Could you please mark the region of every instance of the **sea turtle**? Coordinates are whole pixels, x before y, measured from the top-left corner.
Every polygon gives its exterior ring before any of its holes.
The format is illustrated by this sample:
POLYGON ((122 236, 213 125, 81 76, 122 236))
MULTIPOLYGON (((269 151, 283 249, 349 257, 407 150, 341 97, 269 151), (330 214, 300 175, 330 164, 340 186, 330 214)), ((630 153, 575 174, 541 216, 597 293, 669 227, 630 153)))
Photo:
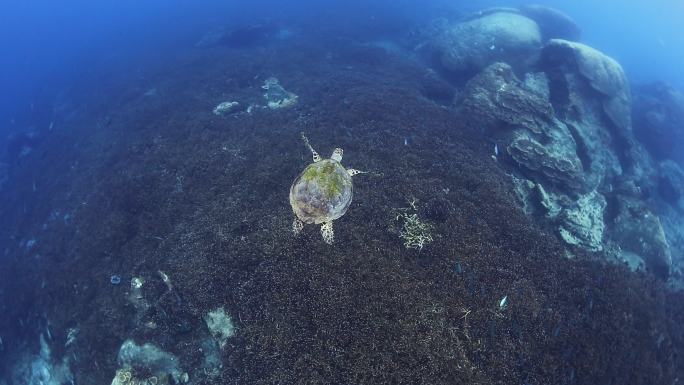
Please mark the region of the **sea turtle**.
POLYGON ((305 144, 313 155, 313 163, 307 166, 294 180, 290 189, 289 200, 295 215, 293 226, 293 232, 298 235, 305 224, 322 224, 321 233, 325 243, 333 244, 334 236, 332 222, 345 214, 351 202, 353 194, 352 176, 365 172, 353 169, 345 169, 341 164, 343 152, 342 148, 336 148, 329 159, 322 159, 318 153, 313 149, 303 132, 301 136, 305 144))

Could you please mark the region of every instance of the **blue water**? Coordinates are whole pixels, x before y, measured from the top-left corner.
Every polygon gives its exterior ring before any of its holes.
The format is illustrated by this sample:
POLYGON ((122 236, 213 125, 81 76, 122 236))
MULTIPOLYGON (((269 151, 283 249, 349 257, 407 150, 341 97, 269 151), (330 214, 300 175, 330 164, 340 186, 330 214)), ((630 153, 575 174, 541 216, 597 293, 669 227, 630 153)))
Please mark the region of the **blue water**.
MULTIPOLYGON (((660 81, 684 93, 684 0, 547 0, 540 3, 566 12, 582 30, 580 41, 619 61, 641 109, 640 132, 611 115, 625 101, 598 89, 586 73, 571 82, 559 75, 577 76, 573 69, 557 63, 505 83, 489 67, 452 72, 418 47, 435 18, 455 19, 489 7, 518 7, 520 1, 390 0, 199 0, 7 0, 0 2, 0 284, 0 334, 0 385, 20 385, 14 378, 38 378, 45 370, 58 379, 48 385, 74 384, 74 378, 114 378, 122 362, 120 348, 140 349, 132 341, 153 343, 181 358, 193 384, 208 378, 223 378, 262 379, 249 360, 273 365, 263 370, 268 375, 307 373, 312 384, 319 373, 362 373, 377 379, 381 367, 447 384, 456 377, 482 383, 479 375, 533 385, 536 378, 563 379, 568 385, 612 380, 600 376, 621 373, 639 384, 681 373, 684 266, 684 162, 676 124, 684 119, 684 106, 675 97, 658 104, 663 89, 640 86, 660 81), (288 187, 313 156, 300 142, 300 131, 307 131, 311 144, 326 158, 337 145, 345 147, 344 161, 366 172, 354 177, 354 200, 331 250, 322 241, 319 227, 306 226, 303 237, 292 237, 288 187), (530 160, 511 149, 521 131, 530 137, 540 134, 524 124, 539 118, 550 150, 530 160), (486 100, 496 107, 502 130, 486 133, 488 114, 470 116, 467 102, 486 100), (413 218, 415 229, 437 233, 415 250, 403 241, 413 218), (272 109, 269 93, 300 99, 295 108, 272 109), (206 317, 212 314, 236 333, 219 340, 206 317), (239 101, 239 110, 216 114, 216 106, 239 101), (674 134, 672 140, 649 136, 650 127, 674 134), (518 122, 500 92, 526 115, 518 122), (224 34, 220 43, 199 44, 216 30, 224 34), (542 206, 524 212, 517 204, 527 199, 542 206), (575 234, 565 228, 575 215, 582 219, 575 234), (570 83, 579 103, 562 99, 570 83), (539 158, 552 172, 536 174, 539 158), (667 120, 670 106, 682 113, 667 120), (312 358, 307 349, 330 356, 312 358)), ((178 359, 155 347, 144 353, 159 358, 153 363, 137 357, 153 373, 166 373, 179 382, 178 359)))
MULTIPOLYGON (((0 137, 15 130, 24 130, 26 125, 46 124, 44 105, 61 88, 67 87, 85 74, 106 68, 115 62, 124 63, 143 59, 147 55, 157 57, 163 52, 172 55, 174 46, 195 38, 212 26, 238 24, 274 19, 296 23, 340 27, 356 25, 377 26, 376 30, 369 29, 364 32, 372 34, 383 33, 398 35, 428 19, 455 9, 476 10, 489 6, 516 5, 520 2, 492 1, 379 1, 274 1, 264 0, 245 2, 209 0, 195 1, 163 0, 137 1, 37 0, 33 1, 7 0, 2 2, 0 11, 0 91, 0 137), (33 118, 18 122, 29 110, 33 118)), ((664 81, 684 89, 684 35, 681 24, 684 17, 684 3, 676 0, 628 1, 557 0, 542 2, 567 12, 580 26, 583 33, 583 41, 616 58, 623 66, 633 82, 664 81)))

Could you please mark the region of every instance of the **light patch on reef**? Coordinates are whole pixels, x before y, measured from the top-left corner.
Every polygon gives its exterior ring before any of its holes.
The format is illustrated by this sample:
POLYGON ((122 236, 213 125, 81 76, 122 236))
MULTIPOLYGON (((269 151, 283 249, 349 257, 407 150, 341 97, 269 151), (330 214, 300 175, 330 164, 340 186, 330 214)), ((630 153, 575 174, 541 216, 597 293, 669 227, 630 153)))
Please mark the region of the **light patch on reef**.
POLYGON ((40 349, 38 354, 33 354, 27 353, 19 358, 12 371, 12 384, 45 385, 60 385, 69 383, 73 383, 73 375, 69 367, 69 361, 66 356, 60 361, 53 360, 51 350, 43 334, 41 334, 39 339, 40 349))
POLYGON ((239 102, 235 101, 226 101, 219 104, 213 109, 213 113, 218 116, 222 116, 230 114, 234 112, 235 112, 239 105, 239 102))
POLYGON ((279 79, 271 77, 266 79, 262 88, 262 89, 266 90, 264 97, 267 101, 267 107, 271 109, 277 109, 290 107, 296 104, 298 100, 298 95, 295 94, 286 90, 279 84, 279 79))
POLYGON ((173 379, 174 383, 183 383, 188 382, 188 374, 181 371, 180 364, 178 358, 172 354, 164 351, 155 345, 148 343, 138 345, 133 341, 129 339, 124 342, 121 347, 118 354, 118 360, 120 367, 111 383, 113 385, 120 385, 138 383, 169 383, 169 379, 173 379), (138 378, 140 373, 145 373, 145 378, 138 378))
POLYGON ((228 339, 235 334, 235 328, 229 315, 225 312, 224 308, 220 307, 208 313, 204 318, 210 333, 219 344, 222 349, 226 344, 228 339))

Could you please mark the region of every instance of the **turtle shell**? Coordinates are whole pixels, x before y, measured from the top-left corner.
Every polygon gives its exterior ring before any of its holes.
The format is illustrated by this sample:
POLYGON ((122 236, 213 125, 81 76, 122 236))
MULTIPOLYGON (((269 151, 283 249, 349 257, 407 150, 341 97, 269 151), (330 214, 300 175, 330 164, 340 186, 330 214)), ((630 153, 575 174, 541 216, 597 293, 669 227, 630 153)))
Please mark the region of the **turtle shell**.
POLYGON ((325 159, 307 166, 294 181, 290 190, 290 203, 295 214, 303 223, 314 224, 319 224, 337 219, 345 214, 351 202, 353 194, 352 180, 346 169, 337 160, 325 159))

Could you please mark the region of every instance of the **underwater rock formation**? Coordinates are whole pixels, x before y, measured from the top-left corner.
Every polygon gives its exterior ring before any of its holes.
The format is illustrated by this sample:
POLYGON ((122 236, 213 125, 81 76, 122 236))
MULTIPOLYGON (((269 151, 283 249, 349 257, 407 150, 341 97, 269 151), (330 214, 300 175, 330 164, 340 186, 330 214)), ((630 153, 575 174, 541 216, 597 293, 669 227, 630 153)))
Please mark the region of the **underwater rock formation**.
POLYGON ((154 345, 149 343, 138 345, 132 340, 126 340, 122 345, 118 354, 118 361, 121 369, 117 371, 116 375, 112 382, 113 385, 122 385, 130 382, 137 372, 146 373, 152 376, 161 383, 168 383, 171 377, 175 383, 186 382, 181 379, 187 375, 181 372, 178 358, 154 345))
POLYGON ((439 54, 442 64, 446 69, 456 72, 468 72, 477 71, 497 61, 520 64, 533 62, 542 43, 541 33, 538 26, 533 20, 514 12, 495 12, 472 20, 464 21, 447 26, 445 30, 434 39, 433 45, 439 54))
POLYGON ((223 116, 228 115, 234 112, 238 109, 239 105, 239 102, 235 101, 226 101, 219 104, 213 109, 213 113, 218 116, 223 116))
POLYGON ((660 197, 671 206, 676 209, 684 210, 684 202, 681 200, 684 195, 684 171, 676 162, 669 160, 665 160, 659 164, 659 176, 657 184, 657 190, 660 197))
POLYGON ((634 130, 637 137, 647 148, 652 156, 657 159, 669 158, 680 162, 684 161, 684 113, 684 95, 672 87, 662 83, 655 83, 635 88, 633 113, 634 119, 634 130))
POLYGON ((569 16, 558 10, 546 6, 536 5, 528 5, 520 8, 506 7, 492 7, 473 13, 453 22, 442 19, 434 21, 423 31, 423 35, 429 40, 443 67, 447 70, 456 73, 472 74, 495 62, 504 62, 513 66, 518 70, 527 70, 535 63, 542 45, 552 39, 578 40, 581 30, 569 16))
POLYGON ((542 49, 540 65, 549 77, 551 93, 550 99, 558 116, 570 129, 578 143, 579 155, 584 165, 589 189, 595 189, 610 179, 625 174, 624 167, 634 163, 630 158, 632 144, 631 123, 629 117, 629 88, 624 72, 618 63, 594 49, 584 45, 560 40, 553 40, 542 49))
POLYGON ((509 155, 517 162, 519 166, 530 172, 541 174, 544 179, 552 183, 565 186, 569 188, 577 188, 581 186, 582 180, 581 165, 575 153, 570 150, 573 144, 572 137, 568 135, 563 138, 567 140, 555 140, 552 138, 545 144, 540 143, 524 131, 519 131, 506 148, 509 155))
POLYGON ((546 181, 572 189, 579 189, 584 185, 582 165, 576 153, 576 144, 566 125, 555 118, 553 108, 546 97, 548 93, 543 74, 527 77, 528 83, 522 83, 514 74, 511 67, 504 63, 495 63, 485 69, 468 83, 459 108, 474 127, 486 129, 506 143, 506 150, 516 163, 531 173, 538 173, 546 181))
POLYGON ((629 85, 624 71, 618 62, 597 50, 584 44, 558 39, 551 39, 543 49, 541 61, 543 65, 558 66, 563 66, 569 69, 574 66, 577 72, 585 78, 593 89, 600 93, 604 111, 614 124, 621 130, 629 131, 631 127, 631 99, 629 85))
POLYGON ((546 84, 538 85, 533 89, 529 89, 520 82, 509 65, 505 63, 498 62, 491 65, 486 68, 468 82, 460 100, 456 101, 469 123, 481 129, 493 130, 499 128, 509 129, 520 128, 525 128, 535 133, 541 134, 546 126, 554 120, 554 113, 552 107, 543 95, 548 93, 546 84))
POLYGON ((522 6, 520 10, 522 14, 534 20, 539 26, 542 33, 542 37, 544 41, 552 39, 565 39, 573 41, 579 40, 581 33, 580 29, 577 24, 573 21, 571 17, 557 9, 542 5, 533 4, 522 6))
POLYGON ((657 199, 666 199, 670 205, 678 205, 684 190, 684 173, 674 164, 661 165, 660 171, 640 143, 635 139, 630 119, 631 93, 625 74, 619 63, 595 49, 579 43, 552 38, 542 49, 535 72, 527 72, 520 81, 509 64, 498 62, 490 65, 471 78, 455 101, 457 108, 469 127, 481 131, 506 151, 495 154, 500 163, 511 171, 515 189, 525 212, 555 227, 559 236, 566 244, 593 252, 602 253, 606 259, 627 262, 632 269, 645 268, 663 279, 669 278, 672 268, 672 239, 684 236, 674 230, 682 221, 660 209, 650 208, 655 202, 649 201, 651 187, 659 180, 657 199))
POLYGON ((603 250, 603 235, 605 227, 603 216, 606 205, 606 201, 604 197, 596 191, 592 192, 580 198, 562 212, 559 232, 562 239, 567 243, 571 245, 579 246, 591 251, 599 251, 603 250))
POLYGON ((60 361, 53 358, 52 350, 48 344, 45 336, 41 333, 39 339, 39 351, 37 354, 25 352, 15 364, 11 376, 11 384, 28 384, 59 385, 74 382, 74 376, 70 368, 71 361, 69 356, 64 356, 60 361))
POLYGON ((261 88, 265 90, 265 92, 263 96, 267 103, 267 107, 271 109, 277 109, 290 107, 296 104, 299 96, 284 89, 280 84, 277 78, 272 77, 265 80, 261 88))
POLYGON ((659 164, 656 188, 657 194, 654 193, 656 213, 659 218, 672 255, 672 270, 679 275, 684 271, 684 232, 684 171, 678 164, 671 160, 665 160, 659 164))
POLYGON ((617 201, 617 215, 614 220, 613 238, 617 241, 622 250, 633 253, 641 257, 650 271, 662 278, 667 278, 672 264, 671 252, 662 226, 658 216, 654 215, 645 205, 643 200, 621 196, 617 201))

